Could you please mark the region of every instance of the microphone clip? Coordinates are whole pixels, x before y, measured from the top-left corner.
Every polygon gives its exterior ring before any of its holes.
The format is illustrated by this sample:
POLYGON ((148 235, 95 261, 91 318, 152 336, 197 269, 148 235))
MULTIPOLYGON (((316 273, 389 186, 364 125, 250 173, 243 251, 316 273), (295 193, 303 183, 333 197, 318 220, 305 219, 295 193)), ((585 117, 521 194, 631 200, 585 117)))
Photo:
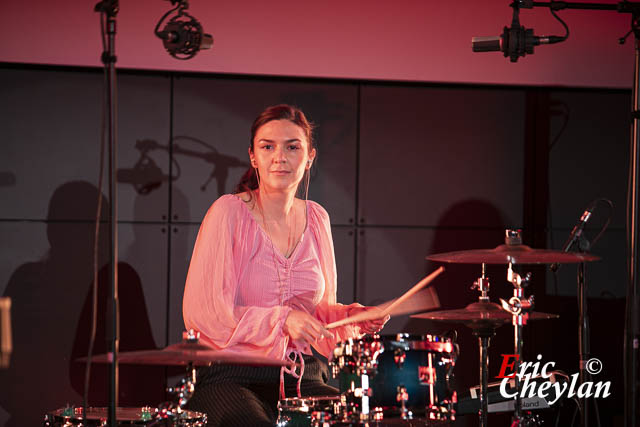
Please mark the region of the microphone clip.
POLYGON ((189 8, 187 0, 171 0, 173 5, 178 4, 161 18, 155 29, 155 34, 163 40, 163 44, 168 53, 176 59, 185 60, 189 59, 195 56, 199 50, 211 48, 213 41, 213 37, 203 32, 202 25, 192 16, 185 11, 189 8), (160 26, 168 17, 172 13, 177 11, 177 14, 170 19, 166 24, 163 30, 159 31, 160 26))
POLYGON ((514 1, 511 5, 513 12, 511 27, 504 27, 504 31, 502 37, 504 45, 503 48, 504 56, 510 58, 510 62, 517 63, 518 58, 534 53, 534 46, 538 45, 539 43, 533 33, 534 29, 527 29, 520 24, 519 19, 520 4, 518 2, 514 1))

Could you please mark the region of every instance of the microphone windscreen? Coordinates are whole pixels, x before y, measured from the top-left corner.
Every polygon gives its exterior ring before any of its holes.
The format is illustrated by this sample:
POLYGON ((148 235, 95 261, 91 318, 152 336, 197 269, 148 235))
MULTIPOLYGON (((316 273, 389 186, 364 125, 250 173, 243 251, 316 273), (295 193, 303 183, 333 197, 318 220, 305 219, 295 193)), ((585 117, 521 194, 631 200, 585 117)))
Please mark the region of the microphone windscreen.
POLYGON ((502 36, 493 36, 489 37, 472 37, 472 48, 473 52, 485 52, 498 51, 502 50, 502 36))
POLYGON ((201 40, 200 49, 210 49, 212 46, 214 41, 212 36, 209 34, 203 34, 201 40))
POLYGON ((11 303, 11 299, 7 297, 0 298, 0 368, 8 368, 11 354, 12 352, 12 341, 11 318, 10 313, 11 303))

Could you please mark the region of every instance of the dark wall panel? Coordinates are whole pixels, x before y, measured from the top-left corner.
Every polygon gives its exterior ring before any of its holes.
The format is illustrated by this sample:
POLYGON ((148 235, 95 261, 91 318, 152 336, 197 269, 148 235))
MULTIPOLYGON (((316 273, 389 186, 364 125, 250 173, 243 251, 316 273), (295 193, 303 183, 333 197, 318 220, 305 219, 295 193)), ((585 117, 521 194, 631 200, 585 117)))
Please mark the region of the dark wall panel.
POLYGON ((337 289, 337 302, 347 304, 354 302, 355 294, 355 273, 354 268, 355 264, 355 240, 356 230, 351 227, 333 227, 332 232, 335 251, 338 280, 337 289))
MULTIPOLYGON (((560 249, 586 207, 597 198, 611 199, 613 206, 612 211, 606 203, 598 203, 585 230, 585 236, 590 242, 594 239, 609 217, 611 222, 606 233, 589 251, 602 257, 601 261, 589 264, 587 270, 587 288, 589 296, 625 298, 627 281, 625 225, 630 131, 629 108, 631 104, 629 92, 577 91, 553 91, 551 95, 551 118, 549 164, 549 187, 550 195, 549 218, 549 247, 560 249)), ((566 265, 555 278, 550 275, 547 280, 547 293, 554 295, 577 295, 575 267, 566 265)))
MULTIPOLYGON (((441 215, 457 203, 469 199, 477 199, 494 205, 504 211, 510 224, 522 225, 522 200, 524 121, 524 90, 401 87, 365 85, 362 89, 360 159, 360 208, 359 217, 365 224, 434 226, 441 215)), ((454 219, 448 226, 488 227, 496 224, 487 224, 482 217, 467 216, 465 222, 454 219)))
POLYGON ((356 85, 342 84, 300 83, 230 79, 179 78, 175 84, 175 103, 174 152, 176 165, 181 172, 175 183, 175 188, 189 195, 189 207, 174 203, 173 214, 181 221, 200 221, 213 200, 222 194, 232 192, 240 177, 249 165, 247 151, 249 144, 251 123, 266 106, 285 102, 299 106, 317 126, 318 157, 309 192, 309 198, 322 204, 331 215, 334 223, 347 225, 354 215, 356 135, 356 85))
MULTIPOLYGON (((3 137, 4 155, 0 157, 1 186, 5 202, 0 207, 0 218, 45 219, 48 211, 47 201, 55 189, 66 182, 81 180, 98 185, 101 124, 102 75, 98 73, 85 73, 69 71, 32 71, 2 69, 0 86, 4 101, 0 106, 0 112, 4 118, 3 137)), ((168 151, 157 146, 168 148, 169 128, 169 79, 160 77, 121 75, 118 80, 119 98, 118 130, 119 192, 119 214, 121 220, 159 221, 168 214, 168 193, 167 178, 169 163, 168 151), (156 181, 160 188, 152 187, 156 181)), ((92 220, 96 212, 87 212, 84 216, 70 210, 68 220, 92 220)), ((106 171, 103 191, 107 194, 108 184, 106 171)), ((109 162, 105 156, 105 172, 109 162)))
POLYGON ((554 91, 551 95, 551 121, 550 138, 552 146, 549 153, 549 158, 551 221, 554 228, 571 228, 590 201, 599 197, 609 198, 615 205, 612 227, 625 227, 625 216, 627 181, 629 161, 630 119, 630 109, 631 101, 629 93, 617 93, 594 91, 574 91, 570 92, 554 91))
POLYGON ((0 247, 0 293, 3 292, 11 277, 19 266, 26 262, 35 262, 45 258, 49 247, 46 231, 46 224, 42 222, 4 222, 0 221, 0 239, 3 243, 0 247))
MULTIPOLYGON (((49 199, 56 188, 66 182, 82 180, 95 184, 98 179, 98 167, 100 111, 99 100, 101 96, 102 75, 96 73, 0 69, 0 91, 2 98, 0 105, 0 115, 2 119, 2 154, 0 158, 0 171, 8 178, 1 188, 3 201, 0 205, 0 218, 37 219, 47 219, 49 199)), ((69 210, 67 219, 89 219, 96 214, 69 210)))

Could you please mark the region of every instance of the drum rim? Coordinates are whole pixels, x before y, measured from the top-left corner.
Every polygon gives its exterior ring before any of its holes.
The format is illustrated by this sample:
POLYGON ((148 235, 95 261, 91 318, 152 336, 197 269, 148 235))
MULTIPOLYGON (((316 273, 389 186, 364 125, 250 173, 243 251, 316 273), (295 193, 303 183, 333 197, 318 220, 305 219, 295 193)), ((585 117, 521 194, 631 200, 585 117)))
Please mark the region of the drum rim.
MULTIPOLYGON (((154 415, 158 408, 151 406, 134 406, 130 407, 116 407, 116 417, 118 421, 135 422, 133 423, 148 421, 141 419, 140 415, 143 408, 149 408, 154 415), (126 418, 120 416, 125 415, 127 410, 133 410, 137 416, 136 418, 126 418)), ((63 412, 68 408, 60 407, 46 413, 46 417, 55 417, 50 421, 60 421, 81 420, 81 414, 63 415, 63 412)), ((100 406, 87 406, 87 420, 91 421, 104 419, 107 415, 108 411, 108 407, 100 406), (99 416, 103 414, 105 416, 99 416)), ((197 421, 204 418, 206 414, 192 410, 182 409, 180 419, 190 421, 197 421)), ((73 409, 83 409, 79 406, 72 406, 73 409)))
MULTIPOLYGON (((315 403, 324 402, 332 405, 336 403, 341 401, 341 395, 325 395, 323 396, 312 396, 294 397, 290 398, 280 399, 277 406, 279 411, 286 411, 292 409, 300 408, 302 405, 296 406, 289 404, 295 402, 308 402, 315 403)), ((306 404, 307 407, 313 408, 313 404, 306 404)))
POLYGON ((398 333, 396 334, 379 334, 369 335, 356 339, 351 339, 348 341, 343 341, 336 344, 336 349, 348 344, 355 344, 361 341, 370 342, 377 342, 383 344, 381 347, 384 348, 384 344, 391 343, 400 346, 404 346, 411 350, 425 350, 451 354, 456 352, 455 340, 450 337, 432 334, 418 334, 398 333))

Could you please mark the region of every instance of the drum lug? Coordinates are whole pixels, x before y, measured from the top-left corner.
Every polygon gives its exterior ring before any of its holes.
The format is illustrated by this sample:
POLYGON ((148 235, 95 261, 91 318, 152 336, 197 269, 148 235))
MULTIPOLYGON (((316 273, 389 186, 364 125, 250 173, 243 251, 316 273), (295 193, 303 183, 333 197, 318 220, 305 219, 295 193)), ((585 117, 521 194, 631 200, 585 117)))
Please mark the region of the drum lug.
POLYGON ((400 413, 403 420, 412 419, 413 417, 412 412, 407 409, 407 402, 409 399, 409 395, 407 390, 404 385, 398 385, 397 388, 397 394, 396 399, 401 405, 400 409, 400 413))
POLYGON ((435 370, 431 367, 427 366, 418 366, 418 377, 420 385, 431 385, 435 384, 435 378, 436 374, 435 370))
POLYGON ((396 365, 400 369, 402 369, 405 361, 406 359, 406 353, 403 349, 399 348, 398 348, 394 350, 394 361, 396 365))

